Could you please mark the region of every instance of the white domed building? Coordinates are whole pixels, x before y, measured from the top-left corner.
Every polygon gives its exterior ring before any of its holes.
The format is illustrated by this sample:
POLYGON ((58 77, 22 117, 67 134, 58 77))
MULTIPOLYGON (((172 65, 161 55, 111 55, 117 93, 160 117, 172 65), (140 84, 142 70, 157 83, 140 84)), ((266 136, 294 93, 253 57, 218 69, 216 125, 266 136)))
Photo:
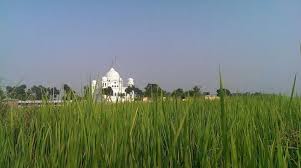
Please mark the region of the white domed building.
POLYGON ((113 68, 112 68, 105 74, 107 75, 103 76, 101 81, 93 80, 91 84, 92 95, 96 96, 96 95, 104 89, 110 87, 112 90, 113 91, 111 96, 107 96, 103 94, 102 94, 104 98, 108 100, 113 102, 120 101, 132 101, 134 98, 134 92, 127 94, 126 91, 125 91, 128 86, 134 86, 134 80, 133 78, 129 78, 127 84, 127 86, 124 86, 123 81, 118 72, 113 68))

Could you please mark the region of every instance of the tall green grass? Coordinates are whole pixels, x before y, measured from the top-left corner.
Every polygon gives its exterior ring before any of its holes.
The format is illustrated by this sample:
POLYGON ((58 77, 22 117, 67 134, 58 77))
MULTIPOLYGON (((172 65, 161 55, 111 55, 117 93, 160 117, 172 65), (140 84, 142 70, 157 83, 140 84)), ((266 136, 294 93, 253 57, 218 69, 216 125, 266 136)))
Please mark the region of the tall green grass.
POLYGON ((2 109, 0 114, 0 167, 225 167, 229 166, 236 167, 300 167, 301 160, 300 149, 301 103, 300 99, 283 96, 248 96, 246 97, 224 97, 222 101, 209 101, 202 99, 189 99, 185 101, 174 99, 168 99, 164 101, 160 99, 150 102, 120 103, 116 104, 106 103, 95 103, 92 99, 85 101, 77 101, 56 107, 46 104, 40 107, 32 108, 2 109))

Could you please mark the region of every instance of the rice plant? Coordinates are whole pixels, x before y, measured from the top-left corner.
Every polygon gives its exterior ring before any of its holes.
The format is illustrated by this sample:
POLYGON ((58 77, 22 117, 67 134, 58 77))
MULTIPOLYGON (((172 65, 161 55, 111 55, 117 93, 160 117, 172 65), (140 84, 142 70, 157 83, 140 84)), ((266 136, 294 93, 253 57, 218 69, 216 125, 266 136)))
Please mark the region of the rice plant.
POLYGON ((84 101, 77 101, 70 103, 66 103, 61 106, 54 106, 45 104, 40 107, 16 108, 1 108, 0 129, 0 167, 230 167, 299 167, 301 162, 300 151, 301 102, 299 97, 272 96, 253 96, 223 97, 221 101, 210 101, 200 98, 189 99, 185 101, 177 99, 156 99, 151 102, 113 103, 96 103, 91 99, 84 101))

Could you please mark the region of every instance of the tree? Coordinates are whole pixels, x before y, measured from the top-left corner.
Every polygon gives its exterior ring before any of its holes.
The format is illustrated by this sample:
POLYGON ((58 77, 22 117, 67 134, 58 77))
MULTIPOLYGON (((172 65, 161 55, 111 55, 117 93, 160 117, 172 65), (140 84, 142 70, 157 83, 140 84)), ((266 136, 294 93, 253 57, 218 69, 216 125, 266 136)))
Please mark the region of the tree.
POLYGON ((198 86, 194 86, 192 90, 195 97, 196 96, 200 96, 201 94, 201 90, 198 86))
POLYGON ((60 93, 60 91, 55 87, 51 88, 49 88, 47 89, 49 98, 53 100, 57 98, 60 93))
POLYGON ((203 95, 206 96, 210 95, 210 92, 203 92, 203 95))
POLYGON ((108 88, 103 88, 102 91, 103 94, 107 96, 113 96, 113 89, 110 87, 106 87, 108 88))
POLYGON ((52 99, 53 100, 57 98, 57 97, 60 93, 60 91, 55 87, 51 88, 47 88, 41 85, 37 86, 35 85, 33 86, 29 89, 28 89, 26 93, 27 93, 27 98, 33 100, 42 100, 44 98, 48 99, 52 99))
POLYGON ((198 86, 194 86, 191 90, 188 90, 185 94, 188 96, 193 97, 197 97, 202 95, 201 90, 198 86))
POLYGON ((5 97, 4 91, 3 91, 1 87, 0 88, 0 101, 4 99, 5 97))
POLYGON ((143 95, 143 91, 138 88, 134 86, 128 86, 125 90, 125 92, 128 94, 132 94, 130 93, 134 92, 136 98, 140 99, 140 97, 141 99, 143 95))
POLYGON ((27 97, 27 99, 30 100, 36 100, 36 98, 34 94, 31 89, 29 89, 26 91, 27 97))
POLYGON ((126 93, 129 94, 133 92, 135 88, 134 86, 128 86, 125 90, 126 93))
POLYGON ((64 84, 63 87, 64 91, 64 95, 63 99, 66 100, 68 99, 71 100, 75 99, 76 95, 76 93, 68 84, 64 84))
POLYGON ((92 96, 92 91, 90 86, 88 85, 86 86, 84 86, 84 97, 87 98, 92 96))
POLYGON ((180 88, 179 88, 175 90, 171 93, 171 96, 179 98, 179 97, 184 98, 185 96, 184 90, 180 88))
POLYGON ((134 91, 136 98, 137 98, 139 99, 143 97, 143 91, 136 87, 135 86, 134 91))
POLYGON ((126 97, 125 96, 125 93, 118 93, 118 96, 122 98, 126 97))
POLYGON ((149 97, 157 97, 162 95, 164 96, 166 95, 166 91, 163 90, 163 88, 162 90, 158 84, 148 84, 145 88, 144 96, 149 97))
POLYGON ((217 96, 219 96, 220 97, 222 93, 222 90, 225 96, 230 96, 231 94, 230 90, 224 88, 223 90, 220 89, 217 90, 217 96))
POLYGON ((113 89, 110 87, 106 87, 108 88, 103 88, 102 90, 102 94, 106 96, 106 100, 107 99, 111 100, 111 96, 113 96, 113 89))
POLYGON ((7 86, 6 89, 7 96, 10 98, 15 97, 14 91, 13 93, 14 88, 10 86, 7 86))
POLYGON ((41 85, 37 86, 35 85, 31 87, 30 91, 28 91, 29 95, 29 97, 34 97, 35 100, 42 100, 44 96, 45 97, 48 97, 48 92, 47 88, 41 85))
POLYGON ((26 89, 27 87, 24 83, 23 85, 16 87, 17 99, 24 100, 26 100, 26 89))
POLYGON ((23 85, 13 87, 9 86, 6 87, 6 91, 9 98, 13 99, 26 100, 27 98, 26 92, 26 88, 27 86, 23 84, 23 85))
POLYGON ((64 83, 63 88, 66 93, 72 92, 72 91, 71 87, 67 84, 65 84, 64 83))

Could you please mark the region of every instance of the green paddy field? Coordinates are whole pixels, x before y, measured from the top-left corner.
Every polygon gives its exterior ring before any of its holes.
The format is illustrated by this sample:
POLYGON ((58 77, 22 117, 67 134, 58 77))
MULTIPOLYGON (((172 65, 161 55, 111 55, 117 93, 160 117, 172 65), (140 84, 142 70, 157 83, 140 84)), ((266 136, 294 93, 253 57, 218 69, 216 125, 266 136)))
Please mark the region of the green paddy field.
POLYGON ((96 103, 90 100, 67 103, 61 106, 43 105, 39 107, 17 108, 6 108, 2 105, 0 113, 0 167, 300 167, 301 159, 301 131, 301 99, 297 98, 291 99, 286 96, 276 95, 274 96, 248 96, 226 97, 220 100, 210 101, 200 98, 182 100, 171 98, 164 99, 158 98, 150 102, 116 103, 96 103))

